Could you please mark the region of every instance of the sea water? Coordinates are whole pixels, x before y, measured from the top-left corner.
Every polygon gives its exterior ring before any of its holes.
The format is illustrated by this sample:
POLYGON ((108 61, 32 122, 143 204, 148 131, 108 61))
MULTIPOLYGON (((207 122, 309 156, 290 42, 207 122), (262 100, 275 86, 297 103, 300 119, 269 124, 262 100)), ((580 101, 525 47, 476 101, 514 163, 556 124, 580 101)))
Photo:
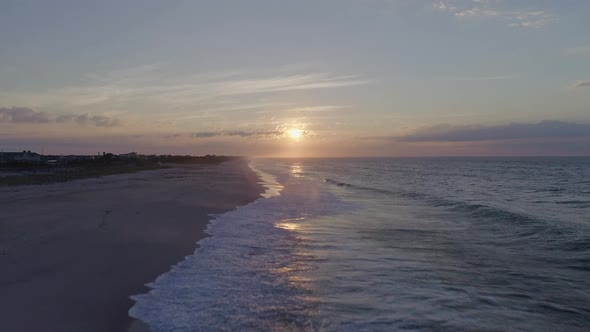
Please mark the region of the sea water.
POLYGON ((208 230, 212 237, 202 240, 197 251, 151 284, 151 292, 133 297, 137 301, 129 314, 147 323, 154 331, 514 331, 590 331, 590 158, 353 158, 347 159, 262 159, 251 162, 268 189, 260 200, 215 217, 208 230))

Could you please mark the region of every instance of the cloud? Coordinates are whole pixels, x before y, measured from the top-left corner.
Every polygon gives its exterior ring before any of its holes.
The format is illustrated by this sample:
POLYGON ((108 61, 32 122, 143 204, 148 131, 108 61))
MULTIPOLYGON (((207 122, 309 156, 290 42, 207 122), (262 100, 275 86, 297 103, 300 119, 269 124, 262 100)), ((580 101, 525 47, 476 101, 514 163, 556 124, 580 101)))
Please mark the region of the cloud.
POLYGON ((456 81, 486 81, 505 80, 512 79, 518 77, 515 75, 501 75, 499 76, 489 76, 469 77, 463 77, 455 78, 456 81))
POLYGON ((398 137, 389 137, 393 140, 403 142, 459 142, 478 141, 499 140, 518 139, 541 138, 561 138, 590 137, 590 124, 584 124, 559 121, 542 121, 534 124, 518 123, 492 126, 470 125, 465 126, 439 125, 425 128, 417 130, 407 135, 398 137))
POLYGON ((346 108, 346 106, 326 105, 318 105, 316 106, 303 106, 287 109, 288 112, 299 112, 316 113, 331 112, 340 109, 346 108))
POLYGON ((345 87, 366 84, 370 81, 358 79, 356 76, 334 76, 327 74, 306 74, 304 75, 296 75, 251 79, 239 80, 220 82, 212 86, 217 88, 219 93, 232 95, 237 94, 244 94, 274 92, 296 90, 334 88, 345 87))
POLYGON ((40 106, 57 105, 63 108, 76 109, 81 107, 99 109, 127 109, 134 104, 143 106, 150 105, 165 105, 169 108, 179 109, 204 105, 228 98, 291 91, 343 88, 368 84, 373 81, 352 75, 336 75, 329 73, 276 73, 261 71, 263 73, 253 72, 243 72, 195 75, 177 76, 173 78, 162 76, 166 72, 160 70, 160 66, 146 66, 147 69, 130 69, 121 74, 109 74, 102 77, 95 74, 87 86, 65 87, 42 92, 0 93, 0 98, 8 98, 17 102, 21 101, 40 106))
POLYGON ((229 131, 207 132, 197 132, 189 134, 190 137, 195 138, 207 138, 224 136, 229 137, 233 137, 252 138, 250 137, 259 138, 274 138, 284 136, 284 132, 276 130, 268 131, 241 131, 238 130, 234 131, 229 131))
POLYGON ((283 135, 285 134, 281 131, 256 131, 252 132, 244 131, 229 131, 231 132, 227 132, 224 134, 228 136, 249 137, 265 137, 269 138, 278 137, 283 135))
POLYGON ((564 49, 564 51, 563 52, 568 55, 583 55, 590 54, 590 45, 585 45, 587 46, 581 46, 568 48, 564 49))
POLYGON ((10 107, 12 108, 0 107, 0 122, 26 123, 46 123, 50 122, 50 117, 48 113, 42 112, 38 112, 26 107, 10 107))
POLYGON ((530 28, 540 28, 548 24, 556 21, 557 19, 554 15, 545 11, 540 10, 538 11, 527 11, 506 13, 505 17, 513 22, 508 25, 513 27, 530 28))
MULTIPOLYGON (((217 132, 196 132, 189 135, 194 138, 208 138, 212 137, 221 136, 221 133, 217 132)), ((175 137, 179 137, 177 136, 175 135, 175 137)))
POLYGON ((67 115, 60 115, 55 118, 55 122, 61 123, 74 122, 81 125, 85 125, 90 124, 99 127, 113 127, 119 125, 119 120, 108 117, 99 115, 94 115, 92 116, 87 114, 75 115, 69 114, 67 115))
POLYGON ((547 11, 541 10, 511 10, 499 8, 498 4, 504 1, 476 0, 444 0, 434 2, 432 6, 435 10, 449 14, 461 19, 472 18, 480 18, 495 19, 505 21, 507 25, 512 27, 529 28, 540 28, 548 24, 556 21, 557 17, 553 14, 547 11))
POLYGON ((585 88, 590 87, 590 80, 577 80, 572 86, 575 88, 585 88))
POLYGON ((93 125, 97 127, 111 127, 119 125, 119 121, 116 119, 101 115, 75 114, 64 114, 55 116, 46 112, 38 111, 25 107, 14 107, 8 108, 4 107, 0 107, 0 122, 15 123, 74 123, 82 125, 93 125))

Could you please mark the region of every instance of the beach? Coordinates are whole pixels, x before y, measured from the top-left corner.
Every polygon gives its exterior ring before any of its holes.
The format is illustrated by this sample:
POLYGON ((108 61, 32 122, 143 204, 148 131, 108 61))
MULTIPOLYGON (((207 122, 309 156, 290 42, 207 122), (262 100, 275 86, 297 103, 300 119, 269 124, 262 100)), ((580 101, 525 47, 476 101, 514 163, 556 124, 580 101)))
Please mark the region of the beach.
POLYGON ((256 200, 261 191, 257 176, 248 166, 246 160, 236 160, 216 165, 178 165, 165 169, 43 185, 7 187, 0 187, 0 315, 1 329, 7 331, 125 331, 138 326, 127 314, 133 303, 130 296, 148 291, 147 284, 195 251, 197 241, 207 236, 205 231, 212 214, 219 214, 256 200))

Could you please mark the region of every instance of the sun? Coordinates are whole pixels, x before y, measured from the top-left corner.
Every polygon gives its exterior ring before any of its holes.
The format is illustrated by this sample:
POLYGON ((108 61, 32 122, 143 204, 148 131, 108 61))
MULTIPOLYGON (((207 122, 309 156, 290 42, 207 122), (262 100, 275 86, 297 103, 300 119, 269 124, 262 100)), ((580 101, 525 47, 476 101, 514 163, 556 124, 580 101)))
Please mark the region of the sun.
POLYGON ((303 131, 299 129, 291 129, 287 131, 287 135, 288 134, 290 138, 294 139, 298 139, 302 137, 303 133, 303 131))

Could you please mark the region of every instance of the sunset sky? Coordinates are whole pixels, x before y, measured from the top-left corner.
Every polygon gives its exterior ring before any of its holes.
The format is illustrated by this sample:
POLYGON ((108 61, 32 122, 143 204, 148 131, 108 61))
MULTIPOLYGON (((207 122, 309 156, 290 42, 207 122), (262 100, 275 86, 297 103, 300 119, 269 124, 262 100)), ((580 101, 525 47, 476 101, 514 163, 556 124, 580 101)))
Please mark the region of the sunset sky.
POLYGON ((590 155, 590 0, 421 0, 203 1, 63 1, 2 0, 0 8, 0 151, 26 150, 49 153, 71 153, 124 152, 188 154, 228 154, 264 156, 590 155))

